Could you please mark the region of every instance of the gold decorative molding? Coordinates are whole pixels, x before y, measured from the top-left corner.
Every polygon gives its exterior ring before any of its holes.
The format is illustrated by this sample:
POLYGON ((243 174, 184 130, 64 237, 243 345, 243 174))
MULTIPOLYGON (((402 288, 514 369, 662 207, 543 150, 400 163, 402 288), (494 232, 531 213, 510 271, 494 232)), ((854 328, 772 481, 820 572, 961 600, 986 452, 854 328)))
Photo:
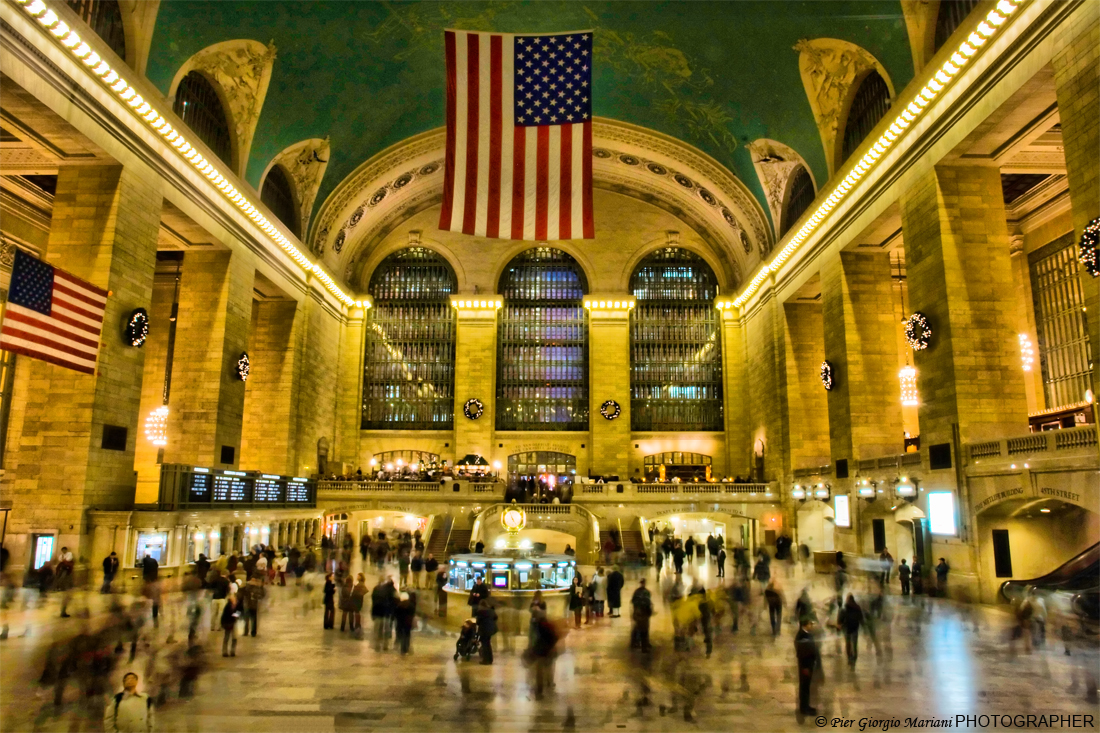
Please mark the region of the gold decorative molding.
POLYGON ((847 113, 858 82, 872 71, 877 71, 887 84, 892 100, 895 95, 894 88, 885 68, 866 50, 847 41, 831 38, 802 39, 792 48, 799 52, 799 71, 821 138, 831 177, 837 165, 837 140, 842 123, 846 121, 847 113))
POLYGON ((777 141, 762 138, 748 144, 753 163, 765 195, 771 215, 776 240, 782 234, 780 230, 785 202, 787 198, 790 178, 799 166, 804 167, 814 182, 816 192, 817 186, 812 171, 803 158, 792 148, 777 141))
POLYGON ((172 82, 170 99, 174 99, 179 84, 190 71, 198 71, 210 80, 219 92, 231 128, 233 144, 233 160, 231 164, 237 174, 243 176, 246 169, 251 144, 269 84, 276 51, 273 41, 266 46, 255 40, 239 39, 212 45, 198 52, 181 66, 172 82))

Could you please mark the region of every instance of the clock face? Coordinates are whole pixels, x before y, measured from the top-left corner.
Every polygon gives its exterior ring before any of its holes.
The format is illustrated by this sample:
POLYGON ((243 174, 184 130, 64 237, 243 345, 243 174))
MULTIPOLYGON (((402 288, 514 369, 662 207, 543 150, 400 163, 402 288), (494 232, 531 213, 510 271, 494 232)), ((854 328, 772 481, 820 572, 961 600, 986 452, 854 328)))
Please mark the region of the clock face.
POLYGON ((517 531, 521 529, 525 526, 525 514, 522 510, 516 509, 507 509, 502 516, 502 525, 507 529, 517 531))

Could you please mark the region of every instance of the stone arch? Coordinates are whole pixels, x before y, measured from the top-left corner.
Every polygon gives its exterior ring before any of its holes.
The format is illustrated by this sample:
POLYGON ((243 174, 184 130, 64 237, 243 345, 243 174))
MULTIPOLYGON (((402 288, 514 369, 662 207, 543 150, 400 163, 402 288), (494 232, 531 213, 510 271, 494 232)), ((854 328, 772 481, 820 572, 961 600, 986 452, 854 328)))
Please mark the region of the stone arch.
POLYGON ((571 256, 581 269, 586 281, 587 293, 597 292, 595 282, 595 268, 593 264, 583 251, 572 242, 565 240, 557 240, 550 242, 528 242, 524 241, 514 242, 506 249, 501 250, 501 258, 495 268, 492 281, 495 295, 499 288, 501 279, 507 266, 518 256, 527 250, 543 247, 557 249, 571 256))
POLYGON ((272 158, 265 168, 259 182, 259 190, 262 191, 264 183, 273 166, 280 165, 290 182, 299 214, 300 239, 305 241, 309 230, 310 216, 330 155, 330 145, 328 137, 306 139, 289 146, 272 158))
POLYGON ((791 180, 799 166, 804 167, 810 177, 816 191, 819 187, 811 168, 796 150, 778 141, 762 138, 749 143, 748 148, 761 185, 764 191, 776 239, 782 236, 781 227, 782 219, 790 189, 791 180))
POLYGON ((370 280, 378 266, 390 255, 408 247, 423 247, 431 250, 439 255, 448 262, 454 272, 456 279, 457 292, 462 293, 467 291, 467 276, 459 258, 448 246, 437 240, 423 237, 422 231, 411 230, 408 241, 402 242, 394 242, 387 245, 378 247, 371 252, 368 259, 362 262, 361 266, 355 277, 349 284, 354 285, 358 292, 366 293, 369 287, 370 280))
POLYGON ((681 248, 701 257, 711 269, 717 280, 720 292, 730 294, 735 286, 730 286, 727 279, 727 274, 717 254, 694 242, 687 242, 677 239, 671 242, 668 235, 673 232, 665 232, 664 238, 655 238, 642 244, 638 247, 624 267, 615 292, 629 292, 630 282, 634 274, 643 260, 657 250, 672 247, 681 248))
POLYGON ((180 81, 191 71, 198 71, 215 87, 229 123, 233 150, 231 166, 236 174, 243 177, 246 170, 250 148, 270 81, 276 50, 273 43, 266 45, 254 40, 238 39, 214 44, 199 51, 186 61, 177 72, 170 86, 168 101, 173 104, 180 81))
POLYGON ((838 136, 843 130, 855 91, 866 76, 876 70, 886 83, 892 100, 896 97, 894 86, 884 66, 869 52, 853 43, 835 38, 802 39, 792 48, 799 52, 799 71, 821 138, 830 177, 836 171, 840 154, 838 136))

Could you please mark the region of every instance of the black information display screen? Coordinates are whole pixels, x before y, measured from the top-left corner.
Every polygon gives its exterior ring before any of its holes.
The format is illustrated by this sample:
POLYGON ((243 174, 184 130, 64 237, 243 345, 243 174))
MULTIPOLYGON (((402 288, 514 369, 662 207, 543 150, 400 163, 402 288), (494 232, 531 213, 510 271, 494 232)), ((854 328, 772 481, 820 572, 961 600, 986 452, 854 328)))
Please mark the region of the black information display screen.
POLYGON ((252 479, 245 477, 226 475, 217 475, 214 480, 213 497, 215 502, 225 502, 240 503, 252 501, 252 479))
POLYGON ((195 473, 190 475, 191 480, 188 492, 188 500, 195 503, 202 502, 209 502, 211 499, 211 476, 206 473, 195 473))
POLYGON ((295 502, 308 503, 310 499, 309 494, 309 488, 307 483, 292 481, 287 483, 286 492, 286 502, 295 502))
POLYGON ((253 499, 256 503, 263 502, 282 502, 285 491, 286 482, 281 480, 266 478, 259 478, 255 480, 253 499))

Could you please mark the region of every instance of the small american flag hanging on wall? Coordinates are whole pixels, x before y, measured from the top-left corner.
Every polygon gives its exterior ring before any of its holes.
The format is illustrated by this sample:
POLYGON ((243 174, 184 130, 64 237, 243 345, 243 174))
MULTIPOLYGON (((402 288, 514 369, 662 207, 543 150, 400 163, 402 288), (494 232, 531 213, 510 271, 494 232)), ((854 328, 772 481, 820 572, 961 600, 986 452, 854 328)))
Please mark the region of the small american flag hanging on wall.
POLYGON ((445 32, 447 79, 445 180, 440 229, 491 238, 542 241, 595 238, 592 205, 592 31, 544 35, 480 33, 450 30, 445 32))

